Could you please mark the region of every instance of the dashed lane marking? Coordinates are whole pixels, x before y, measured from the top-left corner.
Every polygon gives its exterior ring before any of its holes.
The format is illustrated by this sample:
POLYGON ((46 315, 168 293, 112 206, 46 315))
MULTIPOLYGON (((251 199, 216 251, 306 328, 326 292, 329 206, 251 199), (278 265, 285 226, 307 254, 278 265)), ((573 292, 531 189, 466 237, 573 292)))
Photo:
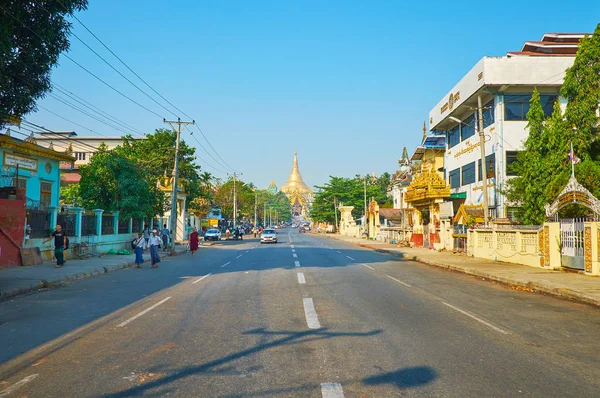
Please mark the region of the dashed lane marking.
POLYGON ((148 308, 132 317, 118 325, 116 326, 119 327, 123 327, 125 326, 134 320, 140 317, 155 308, 167 301, 172 297, 168 297, 164 299, 148 308))
POLYGON ((292 249, 293 254, 295 251, 295 249, 292 249))
POLYGON ((211 275, 211 273, 210 273, 206 275, 205 275, 198 279, 191 283, 195 284, 201 281, 211 275))
POLYGON ((298 258, 297 254, 295 253, 291 254, 293 255, 293 258, 298 258))
POLYGON ((236 259, 242 257, 243 254, 241 254, 237 256, 236 259))
POLYGON ((312 298, 303 298, 304 310, 308 328, 311 329, 319 329, 321 326, 319 322, 312 298))
POLYGON ((344 395, 343 390, 341 384, 337 383, 321 383, 321 389, 322 397, 325 398, 344 398, 344 395))
POLYGON ((295 267, 300 267, 300 262, 298 261, 293 262, 295 263, 295 267))
POLYGON ((441 303, 445 305, 464 315, 465 315, 485 325, 498 332, 506 335, 510 334, 509 332, 497 327, 486 321, 477 317, 476 316, 465 311, 457 307, 445 302, 441 303))
POLYGON ((347 258, 351 260, 355 261, 355 259, 351 257, 346 255, 347 258))
POLYGON ((224 267, 230 264, 232 262, 228 262, 224 264, 220 267, 224 267))
POLYGON ((7 396, 15 391, 24 385, 30 382, 35 379, 38 375, 39 374, 33 374, 29 376, 28 376, 11 386, 6 388, 0 392, 0 397, 4 397, 7 396))
POLYGON ((412 286, 402 281, 388 275, 387 276, 387 277, 405 286, 410 287, 412 286))
POLYGON ((336 250, 336 252, 339 254, 343 254, 341 252, 336 250))
POLYGON ((362 265, 372 270, 374 270, 374 268, 368 265, 363 263, 362 265))
POLYGON ((302 272, 298 272, 297 275, 299 284, 306 284, 306 282, 304 274, 302 272))

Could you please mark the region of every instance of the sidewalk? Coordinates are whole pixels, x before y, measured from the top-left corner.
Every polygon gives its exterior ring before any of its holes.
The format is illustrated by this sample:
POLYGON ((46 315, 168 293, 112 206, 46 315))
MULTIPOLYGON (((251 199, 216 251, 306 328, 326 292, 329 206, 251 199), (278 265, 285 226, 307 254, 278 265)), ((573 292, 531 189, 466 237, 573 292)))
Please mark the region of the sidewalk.
POLYGON ((600 278, 577 274, 531 267, 517 264, 491 261, 448 252, 439 252, 422 248, 406 248, 382 242, 329 234, 323 235, 315 235, 342 241, 381 252, 388 253, 405 259, 424 263, 503 283, 515 287, 540 292, 589 304, 600 306, 600 278))
MULTIPOLYGON (((125 255, 105 255, 101 257, 93 257, 85 259, 71 259, 68 251, 65 265, 60 268, 55 268, 55 262, 49 262, 38 265, 25 267, 12 267, 5 269, 0 269, 0 301, 5 299, 37 290, 73 281, 78 279, 87 278, 135 266, 135 254, 125 255)), ((185 253, 186 247, 181 245, 176 245, 176 256, 185 253)), ((150 262, 149 252, 144 253, 145 264, 150 262)), ((160 252, 162 258, 169 255, 165 252, 160 252)))

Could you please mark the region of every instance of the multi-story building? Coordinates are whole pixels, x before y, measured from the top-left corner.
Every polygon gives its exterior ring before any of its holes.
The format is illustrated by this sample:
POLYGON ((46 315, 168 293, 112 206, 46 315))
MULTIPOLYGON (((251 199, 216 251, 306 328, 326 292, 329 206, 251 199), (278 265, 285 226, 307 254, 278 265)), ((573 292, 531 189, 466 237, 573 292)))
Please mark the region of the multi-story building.
MULTIPOLYGON (((78 136, 76 132, 71 131, 69 132, 40 132, 36 140, 39 145, 52 148, 59 151, 70 151, 75 159, 74 163, 61 162, 61 183, 66 184, 79 182, 80 178, 79 167, 89 163, 91 158, 101 144, 104 143, 108 149, 112 149, 123 144, 122 137, 106 137, 78 136)), ((137 140, 146 138, 134 138, 137 140)))
POLYGON ((527 114, 534 86, 540 93, 545 114, 550 115, 557 100, 564 106, 566 102, 559 93, 567 69, 573 64, 579 41, 586 35, 571 33, 550 33, 544 35, 541 41, 527 41, 520 51, 510 52, 505 56, 482 58, 429 112, 430 130, 436 134, 446 134, 446 150, 444 162, 444 175, 451 188, 453 200, 462 199, 466 205, 483 205, 483 180, 488 184, 488 200, 491 217, 512 217, 514 209, 502 193, 507 181, 512 175, 510 164, 514 162, 528 135, 527 127, 527 114), (487 176, 483 178, 481 163, 480 141, 477 131, 477 113, 478 99, 482 102, 487 176))

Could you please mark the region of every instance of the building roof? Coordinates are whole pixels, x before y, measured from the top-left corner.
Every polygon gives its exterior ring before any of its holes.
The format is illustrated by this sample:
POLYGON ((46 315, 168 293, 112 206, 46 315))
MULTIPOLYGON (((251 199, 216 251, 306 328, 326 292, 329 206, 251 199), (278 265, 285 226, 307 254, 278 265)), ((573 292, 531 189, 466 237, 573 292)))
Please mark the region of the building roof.
POLYGON ((38 145, 34 141, 22 140, 6 135, 0 135, 0 147, 16 149, 16 150, 41 157, 68 162, 74 162, 75 158, 71 155, 38 145))
POLYGON ((545 33, 540 41, 526 41, 520 51, 508 52, 506 56, 568 56, 573 57, 576 55, 581 39, 587 35, 583 33, 545 33))
POLYGON ((401 222, 402 220, 402 210, 400 209, 386 208, 380 208, 379 211, 379 215, 392 222, 401 222))

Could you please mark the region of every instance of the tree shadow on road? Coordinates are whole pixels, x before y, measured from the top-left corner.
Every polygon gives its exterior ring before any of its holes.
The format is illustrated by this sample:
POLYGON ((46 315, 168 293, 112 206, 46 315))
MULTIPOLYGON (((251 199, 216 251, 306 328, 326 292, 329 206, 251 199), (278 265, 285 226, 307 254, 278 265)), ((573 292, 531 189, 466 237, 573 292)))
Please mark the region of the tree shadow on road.
MULTIPOLYGON (((263 328, 259 328, 246 331, 241 334, 248 335, 275 336, 275 340, 268 341, 209 362, 195 366, 190 366, 179 369, 166 376, 132 388, 117 393, 103 395, 106 397, 126 397, 151 394, 155 392, 149 390, 161 387, 165 387, 184 378, 195 375, 215 373, 215 368, 275 347, 294 344, 301 344, 310 342, 338 337, 368 337, 380 334, 383 330, 374 330, 367 332, 337 332, 331 331, 327 328, 322 328, 313 330, 297 331, 270 331, 263 328)), ((227 371, 231 371, 232 367, 230 366, 227 371)))

